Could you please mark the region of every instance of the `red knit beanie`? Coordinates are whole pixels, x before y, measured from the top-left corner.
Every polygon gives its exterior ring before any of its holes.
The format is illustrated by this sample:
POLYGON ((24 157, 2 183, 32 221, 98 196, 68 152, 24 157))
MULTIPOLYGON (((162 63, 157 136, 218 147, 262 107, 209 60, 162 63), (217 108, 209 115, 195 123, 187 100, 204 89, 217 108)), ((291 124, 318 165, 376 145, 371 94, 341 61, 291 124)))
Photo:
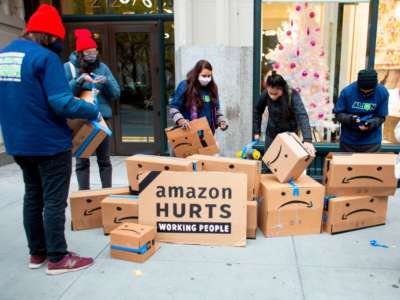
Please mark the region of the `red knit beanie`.
POLYGON ((97 45, 95 41, 92 37, 92 36, 91 32, 87 29, 76 29, 75 31, 76 47, 76 51, 79 52, 83 51, 87 49, 97 48, 97 45))
POLYGON ((37 10, 33 13, 28 22, 26 26, 26 31, 27 33, 31 32, 35 32, 46 33, 61 39, 65 39, 65 29, 62 22, 61 18, 56 8, 50 5, 46 4, 41 4, 37 10))

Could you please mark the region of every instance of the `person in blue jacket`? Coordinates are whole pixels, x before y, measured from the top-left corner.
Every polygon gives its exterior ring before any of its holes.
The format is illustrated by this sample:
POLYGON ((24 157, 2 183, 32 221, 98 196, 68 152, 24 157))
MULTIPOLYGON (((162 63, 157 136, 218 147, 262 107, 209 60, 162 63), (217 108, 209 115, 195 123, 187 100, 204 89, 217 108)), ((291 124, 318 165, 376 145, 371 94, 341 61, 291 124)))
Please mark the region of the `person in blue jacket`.
POLYGON ((389 94, 386 88, 378 82, 376 70, 369 69, 359 71, 357 81, 352 83, 343 89, 336 103, 334 110, 337 120, 341 123, 340 150, 344 152, 376 152, 380 151, 382 139, 382 126, 388 113, 388 104, 389 94))
POLYGON ((179 126, 186 128, 190 128, 189 121, 206 116, 213 134, 219 126, 224 132, 228 127, 228 123, 221 112, 217 86, 212 75, 213 70, 211 64, 205 60, 200 60, 188 74, 186 80, 181 81, 178 86, 170 104, 170 114, 174 122, 179 126))
POLYGON ((35 269, 42 267, 49 259, 47 273, 53 275, 83 269, 93 264, 93 259, 81 257, 72 252, 68 252, 64 231, 65 217, 72 167, 72 132, 67 123, 67 118, 76 118, 92 120, 97 119, 99 111, 97 106, 75 98, 70 90, 59 55, 62 50, 62 41, 65 35, 65 30, 58 12, 53 6, 42 4, 29 20, 22 38, 13 41, 0 51, 0 122, 7 154, 11 155, 22 170, 25 187, 23 207, 23 222, 30 254, 29 268, 35 269))
MULTIPOLYGON (((65 72, 71 88, 75 96, 79 96, 83 90, 90 90, 94 87, 98 92, 97 97, 101 114, 110 127, 112 112, 110 105, 110 101, 119 99, 120 93, 120 88, 112 73, 105 63, 100 62, 96 43, 94 40, 90 31, 86 29, 75 29, 76 45, 76 51, 71 54, 68 62, 64 64, 65 72)), ((96 150, 97 161, 99 169, 100 177, 103 188, 108 188, 112 186, 112 168, 110 156, 110 137, 107 136, 96 150)), ((76 158, 76 171, 79 189, 84 190, 90 189, 90 160, 87 158, 76 158)))

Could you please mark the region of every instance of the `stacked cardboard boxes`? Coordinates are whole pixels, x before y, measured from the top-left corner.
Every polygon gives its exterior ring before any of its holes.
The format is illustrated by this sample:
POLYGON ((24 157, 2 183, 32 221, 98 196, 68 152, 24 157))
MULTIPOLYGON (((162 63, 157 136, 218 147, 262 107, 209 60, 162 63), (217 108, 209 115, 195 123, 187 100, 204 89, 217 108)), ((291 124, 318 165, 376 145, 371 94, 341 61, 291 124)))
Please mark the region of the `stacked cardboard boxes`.
POLYGON ((282 133, 277 136, 264 156, 263 160, 270 169, 273 174, 261 176, 261 181, 259 205, 259 226, 266 237, 306 234, 319 234, 321 231, 321 227, 325 188, 320 184, 308 176, 303 174, 308 165, 312 162, 314 156, 307 152, 299 138, 293 133, 282 133))
POLYGON ((324 231, 331 233, 335 233, 372 226, 385 224, 388 200, 388 196, 394 195, 397 185, 397 180, 394 174, 396 154, 375 153, 371 154, 355 153, 334 153, 328 155, 325 162, 324 171, 324 182, 326 186, 326 197, 324 215, 324 231))

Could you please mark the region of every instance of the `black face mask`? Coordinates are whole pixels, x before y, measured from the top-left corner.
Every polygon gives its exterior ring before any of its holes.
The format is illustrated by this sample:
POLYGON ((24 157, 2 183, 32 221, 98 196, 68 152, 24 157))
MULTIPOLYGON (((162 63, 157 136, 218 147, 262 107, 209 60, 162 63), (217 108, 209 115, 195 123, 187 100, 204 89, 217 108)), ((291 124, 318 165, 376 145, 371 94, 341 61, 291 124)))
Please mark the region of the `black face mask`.
POLYGON ((64 48, 64 45, 62 41, 56 40, 56 41, 45 46, 47 48, 52 51, 58 55, 60 55, 62 52, 64 48))

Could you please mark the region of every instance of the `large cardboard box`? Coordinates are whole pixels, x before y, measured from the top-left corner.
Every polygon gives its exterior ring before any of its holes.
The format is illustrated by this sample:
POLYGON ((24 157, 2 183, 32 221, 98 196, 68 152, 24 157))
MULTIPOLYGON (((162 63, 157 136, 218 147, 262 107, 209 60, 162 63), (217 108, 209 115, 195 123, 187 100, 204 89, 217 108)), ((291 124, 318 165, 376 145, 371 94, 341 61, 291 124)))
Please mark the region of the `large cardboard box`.
POLYGON ((261 181, 259 205, 259 226, 266 237, 313 234, 320 234, 321 228, 325 190, 323 186, 308 176, 304 175, 299 178, 294 184, 285 183, 281 183, 271 174, 261 176, 261 181))
POLYGON ((129 195, 130 193, 129 188, 125 187, 123 188, 113 188, 97 190, 90 190, 74 192, 70 194, 71 223, 72 230, 81 230, 85 229, 98 228, 102 227, 101 201, 111 195, 129 195))
POLYGON ((373 226, 385 224, 386 220, 387 207, 388 203, 388 197, 356 196, 341 196, 343 197, 330 198, 324 211, 324 232, 335 233, 373 226))
POLYGON ((261 170, 261 162, 259 161, 248 160, 233 158, 218 157, 202 155, 193 155, 188 157, 190 159, 196 161, 198 165, 200 170, 205 171, 234 172, 232 173, 243 173, 247 175, 248 184, 247 189, 247 200, 254 200, 258 197, 259 185, 261 170))
POLYGON ((193 154, 198 154, 213 155, 219 153, 219 148, 216 143, 214 136, 209 126, 207 119, 205 117, 197 119, 190 122, 191 130, 186 130, 180 127, 174 127, 166 128, 165 131, 169 142, 174 151, 175 155, 178 157, 185 157, 189 156, 193 154))
POLYGON ((124 223, 112 231, 111 230, 110 252, 112 257, 115 258, 134 262, 143 263, 158 250, 159 246, 155 241, 156 235, 154 227, 130 223, 124 223))
POLYGON ((388 153, 331 153, 326 157, 324 169, 324 177, 323 181, 326 186, 326 191, 327 195, 341 196, 362 195, 385 196, 393 195, 397 187, 397 180, 395 177, 395 165, 396 155, 388 153))
POLYGON ((112 230, 119 226, 123 223, 138 223, 138 201, 139 197, 134 195, 112 195, 101 201, 101 206, 103 229, 105 234, 109 234, 112 230))
POLYGON ((256 238, 257 226, 257 209, 258 205, 257 201, 247 201, 247 238, 250 239, 254 239, 256 238))
POLYGON ((174 172, 166 171, 158 174, 140 193, 139 212, 139 223, 156 227, 157 233, 157 240, 164 242, 187 244, 246 246, 246 214, 247 202, 246 198, 247 178, 245 174, 213 172, 174 172))
POLYGON ((72 152, 76 157, 81 158, 88 158, 94 153, 97 148, 106 137, 112 135, 111 131, 108 127, 103 118, 99 121, 92 121, 84 124, 77 132, 73 137, 72 143, 73 145, 72 152))
POLYGON ((383 127, 383 139, 391 143, 397 144, 400 143, 396 140, 395 136, 394 131, 399 121, 400 123, 400 113, 396 113, 398 114, 393 114, 386 116, 385 121, 383 127))
POLYGON ((304 170, 309 166, 315 157, 309 153, 307 151, 299 137, 294 133, 290 132, 286 132, 277 135, 269 148, 264 155, 262 159, 267 166, 280 182, 283 183, 287 182, 291 179, 296 179, 303 174, 304 170))
POLYGON ((139 155, 134 155, 127 158, 126 163, 129 184, 132 191, 138 192, 140 189, 140 185, 141 183, 145 184, 147 180, 151 178, 151 172, 154 171, 194 171, 194 162, 191 160, 180 158, 138 154, 139 155))

